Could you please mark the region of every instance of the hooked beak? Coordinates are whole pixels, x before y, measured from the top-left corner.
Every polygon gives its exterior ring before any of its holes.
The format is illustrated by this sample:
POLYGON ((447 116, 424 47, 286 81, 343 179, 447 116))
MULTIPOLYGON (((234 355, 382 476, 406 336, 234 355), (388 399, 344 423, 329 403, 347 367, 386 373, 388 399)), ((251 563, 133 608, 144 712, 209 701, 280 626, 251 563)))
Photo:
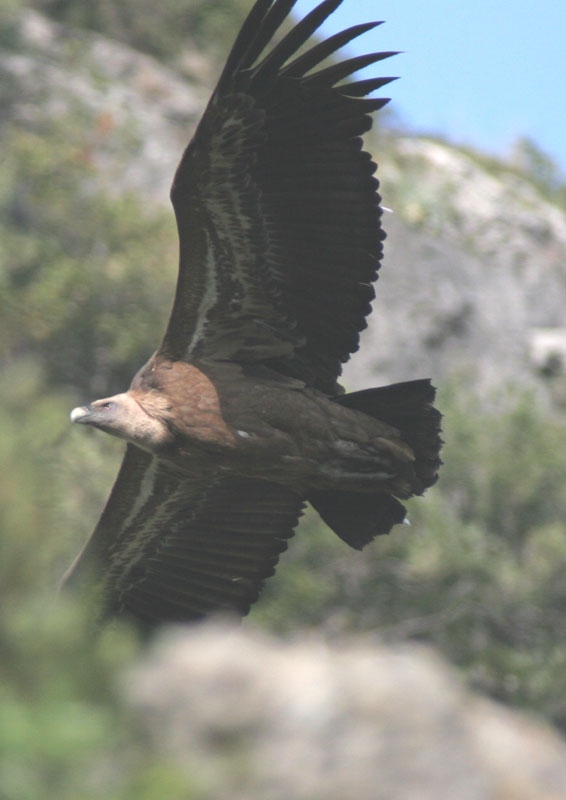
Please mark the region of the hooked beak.
POLYGON ((90 424, 94 411, 91 405, 87 406, 77 407, 71 411, 70 415, 70 419, 72 423, 90 424))

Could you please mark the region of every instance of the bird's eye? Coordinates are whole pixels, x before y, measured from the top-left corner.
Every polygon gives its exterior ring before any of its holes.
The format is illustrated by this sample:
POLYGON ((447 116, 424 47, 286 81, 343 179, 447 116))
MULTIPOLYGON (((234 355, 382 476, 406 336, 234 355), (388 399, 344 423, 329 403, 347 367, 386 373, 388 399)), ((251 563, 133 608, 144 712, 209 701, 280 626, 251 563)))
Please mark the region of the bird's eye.
POLYGON ((101 404, 101 408, 105 410, 111 410, 115 408, 115 403, 111 401, 109 401, 101 404))

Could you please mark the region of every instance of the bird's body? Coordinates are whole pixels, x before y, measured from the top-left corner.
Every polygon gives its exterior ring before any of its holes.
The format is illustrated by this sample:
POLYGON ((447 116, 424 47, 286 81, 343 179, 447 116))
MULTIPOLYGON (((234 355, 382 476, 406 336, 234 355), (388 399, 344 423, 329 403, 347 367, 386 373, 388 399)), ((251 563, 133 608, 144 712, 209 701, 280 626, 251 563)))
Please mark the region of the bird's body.
POLYGON ((358 549, 406 517, 399 500, 421 493, 437 479, 440 445, 438 412, 433 408, 434 390, 427 379, 347 395, 337 382, 343 363, 356 348, 370 305, 384 238, 373 161, 362 149, 361 135, 372 125, 368 114, 387 101, 364 97, 392 79, 373 79, 335 86, 356 69, 390 55, 380 52, 316 70, 323 58, 375 24, 356 26, 297 55, 297 50, 342 0, 325 0, 264 56, 263 51, 293 5, 293 0, 258 0, 241 30, 202 121, 177 170, 171 193, 180 235, 180 266, 175 302, 161 346, 134 378, 127 392, 73 410, 71 420, 97 427, 129 443, 117 481, 96 529, 64 582, 72 587, 89 574, 100 585, 106 614, 129 613, 147 623, 196 619, 220 608, 245 613, 274 567, 308 499, 340 537, 358 549))
MULTIPOLYGON (((404 461, 408 472, 412 469, 413 451, 400 437, 396 429, 377 419, 368 418, 327 398, 323 393, 305 386, 301 381, 279 376, 262 367, 245 367, 229 362, 190 364, 154 358, 136 375, 128 394, 95 402, 92 409, 107 418, 99 427, 174 465, 179 472, 218 467, 226 474, 274 481, 302 495, 310 489, 335 489, 365 492, 386 490, 404 498, 411 495, 411 479, 398 466, 404 461), (114 409, 127 399, 126 414, 122 422, 114 409)), ((86 408, 75 410, 75 421, 87 422, 92 411, 86 408)))

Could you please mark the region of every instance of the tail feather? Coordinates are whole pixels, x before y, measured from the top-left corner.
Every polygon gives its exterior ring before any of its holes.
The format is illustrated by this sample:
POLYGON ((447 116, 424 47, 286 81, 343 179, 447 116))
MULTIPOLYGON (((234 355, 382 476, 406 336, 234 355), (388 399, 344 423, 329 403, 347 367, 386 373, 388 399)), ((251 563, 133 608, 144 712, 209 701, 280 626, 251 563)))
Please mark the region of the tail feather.
MULTIPOLYGON (((428 378, 342 395, 332 399, 339 404, 378 419, 397 429, 401 437, 413 450, 415 457, 413 465, 415 476, 412 489, 414 494, 421 494, 437 481, 439 468, 442 462, 439 455, 442 445, 440 434, 441 413, 433 406, 436 391, 428 378)), ((336 534, 355 549, 361 549, 378 535, 388 534, 393 526, 405 520, 405 508, 394 496, 383 492, 368 494, 334 491, 315 491, 307 498, 323 519, 336 534)))
POLYGON ((313 491, 309 496, 309 501, 324 521, 339 537, 353 548, 360 550, 378 535, 388 534, 393 526, 404 521, 406 514, 406 509, 395 497, 384 493, 368 494, 326 491, 313 491))
POLYGON ((415 456, 414 470, 421 486, 416 487, 415 494, 421 494, 438 480, 438 470, 442 462, 439 455, 443 443, 440 436, 442 415, 433 405, 436 392, 429 379, 421 379, 347 394, 334 398, 335 402, 378 419, 398 429, 402 438, 413 449, 415 456))

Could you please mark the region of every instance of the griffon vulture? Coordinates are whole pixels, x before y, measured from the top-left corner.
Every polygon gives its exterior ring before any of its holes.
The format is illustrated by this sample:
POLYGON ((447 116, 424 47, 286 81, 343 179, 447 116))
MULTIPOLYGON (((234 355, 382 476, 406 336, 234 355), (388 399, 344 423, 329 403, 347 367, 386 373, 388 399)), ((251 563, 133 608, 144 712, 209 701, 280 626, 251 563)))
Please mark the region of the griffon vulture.
POLYGON ((71 421, 92 426, 127 441, 125 457, 99 523, 63 582, 72 587, 93 579, 100 591, 104 616, 129 614, 148 625, 169 621, 189 621, 222 609, 245 615, 285 549, 307 500, 342 540, 358 549, 406 518, 400 499, 419 495, 436 481, 440 462, 439 414, 433 406, 434 388, 425 379, 345 395, 337 381, 344 363, 357 348, 374 293, 384 237, 374 164, 360 137, 371 128, 371 114, 388 101, 370 96, 393 78, 348 79, 356 71, 394 54, 372 53, 320 66, 332 53, 379 23, 360 24, 299 50, 343 0, 325 0, 277 42, 272 41, 296 0, 257 0, 239 33, 201 121, 178 166, 171 192, 180 241, 180 264, 174 304, 162 342, 126 392, 71 411, 71 421))

